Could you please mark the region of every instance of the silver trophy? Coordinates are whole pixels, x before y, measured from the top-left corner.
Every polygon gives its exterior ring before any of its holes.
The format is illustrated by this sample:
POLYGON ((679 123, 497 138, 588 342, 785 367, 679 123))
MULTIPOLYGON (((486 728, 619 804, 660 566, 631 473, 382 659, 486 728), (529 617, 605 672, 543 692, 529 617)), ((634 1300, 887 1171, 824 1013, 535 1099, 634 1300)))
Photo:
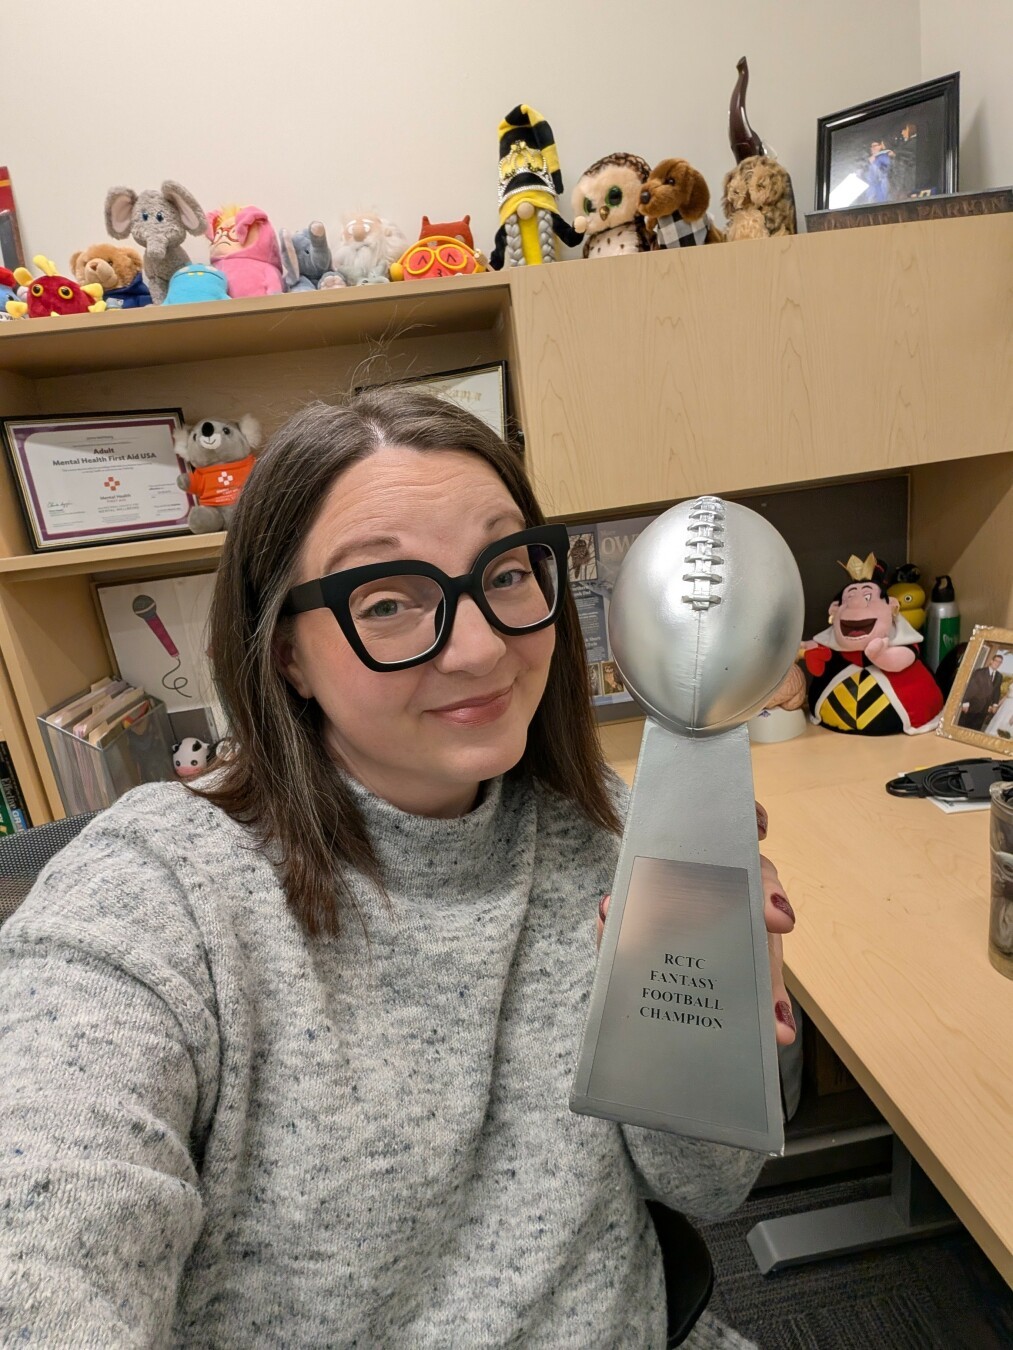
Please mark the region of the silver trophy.
POLYGON ((805 603, 798 568, 784 540, 762 516, 738 504, 704 496, 664 512, 633 543, 620 569, 609 610, 609 640, 624 683, 647 717, 570 1103, 571 1110, 775 1154, 783 1151, 783 1126, 747 720, 764 705, 795 660, 803 629, 805 603))

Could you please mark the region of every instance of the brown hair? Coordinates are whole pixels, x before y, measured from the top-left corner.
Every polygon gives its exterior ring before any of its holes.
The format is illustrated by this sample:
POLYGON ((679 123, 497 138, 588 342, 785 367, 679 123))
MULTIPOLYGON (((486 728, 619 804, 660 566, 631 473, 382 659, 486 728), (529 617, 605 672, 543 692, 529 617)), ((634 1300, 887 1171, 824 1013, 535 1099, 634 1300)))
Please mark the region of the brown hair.
MULTIPOLYGON (((230 720, 231 746, 213 779, 196 791, 253 831, 261 846, 278 860, 289 905, 310 934, 338 932, 341 909, 353 902, 343 869, 353 867, 382 886, 383 877, 360 812, 324 747, 323 715, 315 700, 302 698, 285 679, 275 658, 276 640, 292 620, 278 617, 285 597, 294 580, 299 548, 335 481, 346 468, 385 446, 404 446, 421 451, 464 450, 480 456, 498 473, 530 527, 546 523, 517 454, 477 417, 424 391, 404 385, 367 390, 340 408, 316 402, 294 417, 273 436, 244 487, 224 548, 211 607, 210 634, 216 685, 230 720)), ((572 801, 595 825, 618 831, 619 822, 606 788, 604 763, 591 710, 585 654, 575 604, 567 587, 546 689, 530 726, 525 753, 510 775, 530 775, 572 801)))

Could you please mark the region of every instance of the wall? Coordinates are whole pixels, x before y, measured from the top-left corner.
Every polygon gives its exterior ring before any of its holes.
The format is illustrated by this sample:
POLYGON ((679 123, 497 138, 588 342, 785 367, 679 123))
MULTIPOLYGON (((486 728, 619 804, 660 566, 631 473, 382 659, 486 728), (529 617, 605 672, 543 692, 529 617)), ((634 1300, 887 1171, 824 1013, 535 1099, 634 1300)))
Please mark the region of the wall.
MULTIPOLYGON (((478 243, 489 250, 496 225, 497 124, 506 111, 523 100, 547 115, 556 133, 568 194, 583 169, 602 154, 625 148, 652 160, 681 154, 702 168, 716 196, 730 161, 726 115, 738 56, 748 54, 752 77, 747 106, 752 125, 792 170, 800 210, 812 209, 817 117, 920 80, 919 1, 727 0, 720 5, 633 0, 576 7, 441 0, 428 6, 393 0, 378 9, 314 0, 283 6, 261 0, 216 5, 180 0, 170 6, 92 4, 87 24, 73 0, 1 0, 0 39, 16 73, 0 86, 0 161, 11 167, 28 254, 43 251, 65 267, 73 250, 104 239, 103 204, 108 185, 153 186, 166 176, 188 185, 207 208, 232 200, 252 200, 268 209, 276 225, 294 228, 318 216, 336 233, 343 213, 375 206, 413 235, 424 211, 433 219, 471 213, 478 243), (36 68, 31 52, 44 49, 58 54, 36 68)), ((191 256, 207 257, 199 241, 191 256)))
POLYGON ((960 187, 963 192, 1013 184, 1013 83, 1010 79, 1009 60, 1013 39, 1013 6, 1009 0, 966 0, 958 6, 951 0, 920 0, 922 78, 929 79, 958 69, 961 73, 961 118, 960 187))

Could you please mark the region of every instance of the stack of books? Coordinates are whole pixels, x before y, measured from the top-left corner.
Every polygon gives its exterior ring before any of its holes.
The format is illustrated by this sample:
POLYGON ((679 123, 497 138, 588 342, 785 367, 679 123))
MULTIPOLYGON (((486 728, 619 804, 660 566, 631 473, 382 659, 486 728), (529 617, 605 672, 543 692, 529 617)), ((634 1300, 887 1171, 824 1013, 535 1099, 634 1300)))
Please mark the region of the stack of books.
POLYGON ((121 679, 107 678, 48 711, 38 719, 63 802, 69 815, 93 811, 107 807, 127 790, 144 782, 170 779, 174 776, 171 731, 164 703, 142 689, 121 679))
POLYGON ((0 740, 0 837, 7 836, 30 828, 31 822, 13 764, 7 743, 0 740))

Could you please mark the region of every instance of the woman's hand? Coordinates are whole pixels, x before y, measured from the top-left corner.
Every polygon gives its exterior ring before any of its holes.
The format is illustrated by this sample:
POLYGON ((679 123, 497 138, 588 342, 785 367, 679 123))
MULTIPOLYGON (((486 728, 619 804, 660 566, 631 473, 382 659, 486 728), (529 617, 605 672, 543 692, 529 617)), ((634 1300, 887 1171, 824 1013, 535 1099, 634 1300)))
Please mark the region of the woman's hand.
MULTIPOLYGON (((760 854, 761 876, 764 892, 764 918, 767 931, 777 1043, 786 1046, 795 1042, 796 1030, 789 997, 784 984, 782 942, 783 935, 792 931, 795 925, 795 916, 772 861, 760 854)), ((610 896, 606 896, 600 901, 597 922, 597 942, 600 947, 610 896)), ((757 801, 756 806, 757 829, 760 842, 766 838, 768 818, 765 810, 757 801)))

